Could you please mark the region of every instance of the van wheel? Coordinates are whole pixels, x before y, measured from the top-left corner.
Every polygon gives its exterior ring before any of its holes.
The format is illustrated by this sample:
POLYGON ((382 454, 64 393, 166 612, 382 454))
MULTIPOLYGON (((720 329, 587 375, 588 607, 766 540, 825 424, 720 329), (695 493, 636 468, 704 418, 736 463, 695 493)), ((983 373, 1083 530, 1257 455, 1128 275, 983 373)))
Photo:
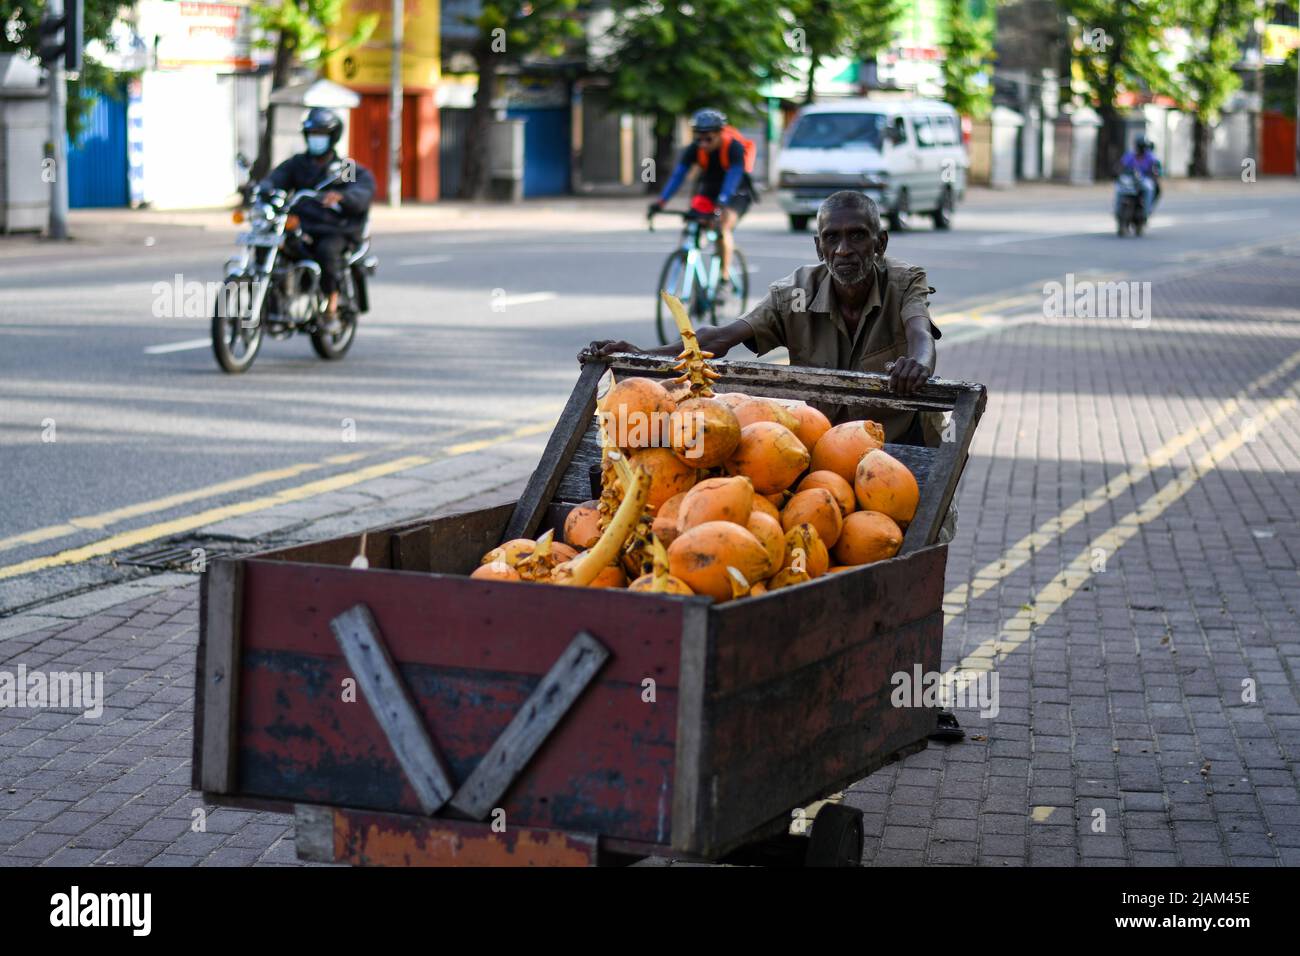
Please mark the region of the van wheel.
POLYGON ((888 226, 891 231, 903 231, 909 228, 910 220, 910 199, 905 188, 899 192, 895 207, 888 212, 887 216, 888 226))
POLYGON ((939 207, 934 210, 931 215, 935 229, 945 231, 951 229, 951 219, 954 208, 954 200, 951 186, 945 186, 939 207))
POLYGON ((789 215, 789 223, 790 231, 795 232, 805 232, 809 221, 811 217, 808 215, 792 215, 789 215))

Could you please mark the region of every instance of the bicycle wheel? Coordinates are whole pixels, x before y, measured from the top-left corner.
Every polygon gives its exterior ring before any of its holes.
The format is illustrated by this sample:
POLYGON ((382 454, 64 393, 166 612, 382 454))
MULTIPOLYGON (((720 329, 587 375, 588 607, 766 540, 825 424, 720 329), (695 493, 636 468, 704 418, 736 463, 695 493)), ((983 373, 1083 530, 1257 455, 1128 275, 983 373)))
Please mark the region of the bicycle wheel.
POLYGON ((687 260, 685 251, 679 249, 669 256, 662 269, 656 294, 656 328, 660 345, 666 345, 680 338, 675 321, 658 291, 665 291, 681 299, 687 260))
POLYGON ((710 322, 715 326, 733 321, 743 316, 746 310, 748 294, 748 267, 743 252, 738 248, 734 248, 730 273, 730 286, 727 298, 723 304, 721 317, 715 300, 711 303, 710 314, 710 322))

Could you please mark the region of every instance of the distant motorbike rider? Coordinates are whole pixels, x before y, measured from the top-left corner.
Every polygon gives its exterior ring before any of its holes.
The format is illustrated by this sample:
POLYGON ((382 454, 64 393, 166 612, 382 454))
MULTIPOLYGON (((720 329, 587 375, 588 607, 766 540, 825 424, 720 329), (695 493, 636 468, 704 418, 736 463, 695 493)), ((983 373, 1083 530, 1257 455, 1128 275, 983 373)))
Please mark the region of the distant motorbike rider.
MULTIPOLYGON (((1133 173, 1137 181, 1142 194, 1144 218, 1150 218, 1160 194, 1159 178, 1161 170, 1159 160, 1154 156, 1155 144, 1144 136, 1140 136, 1135 143, 1134 150, 1125 152, 1120 162, 1120 171, 1133 173)), ((1117 214, 1119 201, 1117 196, 1117 214)))
MULTIPOLYGON (((322 323, 325 332, 334 333, 341 328, 337 314, 340 284, 346 267, 345 256, 349 249, 360 242, 375 190, 375 180, 370 171, 356 162, 350 162, 339 180, 318 198, 304 198, 293 207, 299 217, 302 230, 311 244, 310 257, 321 266, 321 288, 329 297, 322 323)), ((316 188, 326 176, 330 164, 339 159, 335 149, 343 130, 342 120, 330 109, 312 108, 301 126, 306 143, 306 152, 295 155, 276 167, 260 185, 258 189, 291 191, 316 188)))

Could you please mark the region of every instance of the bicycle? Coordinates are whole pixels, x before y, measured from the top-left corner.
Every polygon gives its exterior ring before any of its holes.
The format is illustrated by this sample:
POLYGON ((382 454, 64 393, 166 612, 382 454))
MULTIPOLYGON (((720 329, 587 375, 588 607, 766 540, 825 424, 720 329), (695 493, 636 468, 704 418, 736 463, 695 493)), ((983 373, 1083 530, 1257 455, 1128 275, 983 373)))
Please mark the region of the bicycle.
MULTIPOLYGON (((690 211, 655 210, 648 217, 649 231, 654 232, 654 216, 665 214, 678 216, 684 220, 681 244, 667 259, 661 272, 658 288, 675 296, 686 306, 694 324, 698 326, 706 321, 715 326, 719 325, 717 291, 720 278, 721 258, 716 246, 719 237, 715 217, 690 211), (702 240, 715 246, 712 251, 702 245, 702 240)), ((725 304, 726 319, 738 318, 744 314, 748 291, 748 267, 742 251, 734 247, 730 272, 730 298, 725 304)), ((656 294, 656 326, 660 344, 665 345, 679 338, 676 323, 660 296, 656 294)))

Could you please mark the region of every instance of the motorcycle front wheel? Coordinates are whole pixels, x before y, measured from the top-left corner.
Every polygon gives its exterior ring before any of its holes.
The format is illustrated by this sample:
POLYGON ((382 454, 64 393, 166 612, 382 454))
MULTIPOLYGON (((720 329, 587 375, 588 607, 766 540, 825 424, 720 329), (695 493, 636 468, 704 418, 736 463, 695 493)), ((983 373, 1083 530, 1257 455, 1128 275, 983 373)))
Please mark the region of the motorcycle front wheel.
POLYGON ((251 367, 261 347, 269 293, 263 297, 260 315, 255 323, 251 320, 252 282, 226 283, 217 298, 212 321, 212 340, 214 356, 222 370, 229 374, 241 374, 251 367))
POLYGON ((351 310, 346 311, 340 310, 339 318, 340 328, 337 333, 330 334, 318 328, 312 331, 311 338, 313 349, 320 358, 327 360, 341 359, 349 349, 355 337, 357 326, 357 314, 351 310))

